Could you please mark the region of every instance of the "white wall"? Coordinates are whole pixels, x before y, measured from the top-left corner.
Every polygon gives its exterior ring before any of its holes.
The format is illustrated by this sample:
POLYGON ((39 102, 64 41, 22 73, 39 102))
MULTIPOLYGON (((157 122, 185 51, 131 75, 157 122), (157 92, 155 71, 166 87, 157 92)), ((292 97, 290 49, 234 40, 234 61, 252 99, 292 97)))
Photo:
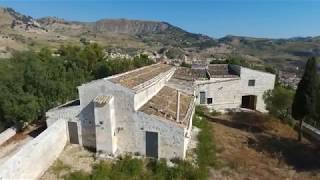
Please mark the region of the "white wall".
POLYGON ((132 137, 131 129, 134 124, 132 117, 134 113, 134 92, 131 90, 121 86, 113 83, 107 80, 101 80, 99 81, 95 81, 91 83, 78 87, 80 100, 80 105, 82 110, 80 114, 81 125, 81 129, 80 138, 82 138, 82 145, 95 148, 96 144, 96 137, 94 113, 94 108, 92 100, 98 95, 102 95, 113 96, 114 100, 114 118, 116 122, 116 127, 115 132, 116 130, 117 145, 119 149, 133 149, 129 145, 122 141, 122 139, 127 139, 132 137), (119 135, 117 133, 120 131, 124 132, 119 135), (117 131, 117 128, 122 130, 117 131))
POLYGON ((115 136, 118 152, 139 152, 141 147, 137 141, 137 123, 140 123, 140 119, 135 119, 136 110, 161 90, 161 89, 174 73, 174 68, 171 70, 161 74, 150 83, 146 83, 144 86, 137 90, 132 90, 117 84, 113 83, 106 79, 92 82, 78 87, 79 90, 80 104, 82 110, 80 114, 81 124, 82 127, 81 134, 84 146, 95 147, 96 145, 96 135, 94 119, 94 107, 92 101, 96 96, 101 95, 113 96, 114 100, 115 128, 115 136))
POLYGON ((136 121, 135 128, 135 138, 127 141, 127 143, 135 143, 136 150, 133 152, 138 152, 142 155, 146 155, 146 131, 154 132, 158 132, 158 158, 165 158, 170 159, 178 157, 179 158, 185 158, 185 130, 186 130, 183 126, 179 125, 174 122, 169 121, 156 116, 146 114, 142 112, 137 112, 135 117, 136 121))
MULTIPOLYGON (((206 98, 213 98, 213 104, 204 104, 209 107, 219 111, 223 111, 226 109, 230 109, 237 108, 241 107, 242 96, 249 95, 254 95, 257 97, 256 106, 256 110, 262 112, 266 112, 263 96, 264 92, 270 89, 274 88, 275 79, 275 75, 246 68, 242 67, 239 70, 240 74, 240 78, 213 78, 209 80, 205 81, 196 81, 196 95, 198 96, 197 100, 197 104, 200 104, 200 100, 199 93, 202 91, 206 92, 206 98), (248 80, 255 80, 255 86, 248 86, 248 80)), ((233 66, 236 68, 238 66, 233 66)))
POLYGON ((199 94, 201 91, 206 92, 206 98, 213 98, 213 103, 211 104, 205 104, 209 107, 219 111, 222 111, 226 109, 239 108, 241 103, 241 96, 240 79, 238 78, 223 78, 221 79, 212 79, 209 81, 196 82, 197 86, 197 90, 196 93, 198 97, 197 100, 197 104, 200 104, 200 99, 199 94))
MULTIPOLYGON (((117 153, 131 153, 138 152, 143 155, 145 154, 145 131, 159 132, 159 157, 169 158, 178 157, 183 158, 185 154, 185 128, 181 127, 181 126, 167 120, 157 120, 155 116, 150 116, 134 110, 134 103, 141 104, 140 100, 144 102, 146 97, 140 96, 143 99, 136 98, 136 94, 130 90, 106 80, 102 81, 96 82, 87 86, 83 86, 79 87, 79 92, 81 105, 84 109, 81 114, 81 121, 88 120, 94 121, 94 108, 89 106, 94 98, 99 95, 106 95, 113 96, 114 102, 115 126, 115 136, 117 147, 117 153), (86 113, 91 110, 93 112, 86 113)), ((164 78, 141 92, 142 94, 148 91, 155 91, 157 93, 164 85, 168 77, 172 74, 167 74, 164 78)), ((88 131, 87 126, 82 126, 82 133, 88 131)), ((86 135, 82 134, 83 139, 87 138, 86 135)), ((91 143, 97 143, 94 139, 91 143)), ((96 125, 91 127, 95 129, 96 125)), ((148 93, 153 94, 153 92, 148 93)), ((95 137, 96 135, 91 136, 95 137)))
POLYGON ((40 177, 53 163, 63 150, 67 142, 66 124, 65 120, 60 119, 56 122, 34 139, 24 146, 14 155, 4 163, 0 167, 0 179, 36 179, 40 177))
POLYGON ((95 103, 94 111, 95 113, 96 137, 96 147, 97 152, 108 153, 106 154, 114 155, 115 152, 117 147, 116 146, 116 142, 115 129, 116 125, 114 112, 115 111, 114 106, 114 98, 110 96, 110 99, 108 103, 104 104, 95 103))
POLYGON ((152 83, 149 84, 137 91, 134 97, 134 109, 137 110, 141 107, 160 91, 165 85, 167 81, 171 78, 174 73, 175 68, 172 68, 171 70, 161 74, 157 77, 155 79, 152 83))
POLYGON ((51 110, 47 112, 46 113, 46 121, 47 127, 51 126, 54 123, 59 119, 64 119, 68 121, 76 121, 78 120, 78 116, 80 112, 80 106, 71 106, 69 107, 64 107, 66 108, 60 107, 62 108, 56 108, 51 110))
POLYGON ((262 112, 266 112, 263 96, 264 92, 268 90, 273 89, 275 84, 275 75, 273 74, 263 72, 254 70, 247 68, 241 67, 241 76, 240 74, 241 80, 240 84, 241 90, 241 96, 250 95, 256 95, 257 97, 256 109, 262 112), (248 82, 250 79, 255 80, 255 86, 248 86, 248 82))
POLYGON ((1 145, 12 137, 16 134, 16 129, 14 127, 10 127, 12 128, 9 128, 4 131, 0 134, 0 145, 1 145))

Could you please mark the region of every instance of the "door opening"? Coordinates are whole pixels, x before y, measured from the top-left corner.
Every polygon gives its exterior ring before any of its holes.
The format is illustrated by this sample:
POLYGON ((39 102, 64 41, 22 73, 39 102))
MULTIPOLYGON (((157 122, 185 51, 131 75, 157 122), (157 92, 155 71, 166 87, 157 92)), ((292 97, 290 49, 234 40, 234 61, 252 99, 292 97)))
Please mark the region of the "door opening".
POLYGON ((252 95, 248 95, 246 96, 242 96, 242 102, 241 107, 244 108, 254 110, 256 109, 256 96, 252 95))
POLYGON ((147 130, 146 135, 146 156, 149 157, 158 158, 158 133, 154 132, 148 132, 147 130))
POLYGON ((69 120, 68 125, 69 139, 71 144, 79 144, 78 131, 77 123, 75 122, 70 122, 69 120))
POLYGON ((205 104, 206 102, 206 93, 204 92, 200 92, 200 104, 205 104))

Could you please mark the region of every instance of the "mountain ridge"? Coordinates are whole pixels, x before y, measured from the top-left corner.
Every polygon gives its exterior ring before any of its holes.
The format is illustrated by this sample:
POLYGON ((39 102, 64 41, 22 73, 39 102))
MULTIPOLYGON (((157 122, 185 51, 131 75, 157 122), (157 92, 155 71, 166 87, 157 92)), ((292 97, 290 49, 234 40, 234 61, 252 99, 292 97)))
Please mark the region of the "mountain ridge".
POLYGON ((15 50, 38 50, 43 47, 49 47, 55 49, 64 44, 79 44, 79 42, 96 42, 107 48, 120 49, 125 49, 121 52, 135 51, 164 52, 163 49, 169 50, 172 49, 170 57, 189 61, 198 60, 203 60, 208 62, 216 58, 220 59, 232 55, 240 55, 251 60, 255 63, 268 63, 286 69, 286 65, 293 66, 301 65, 308 58, 312 56, 320 56, 320 36, 310 37, 274 38, 263 38, 228 35, 218 39, 202 34, 189 32, 179 27, 163 21, 120 19, 108 19, 106 18, 91 22, 84 22, 67 20, 57 17, 44 17, 36 19, 30 16, 22 14, 11 8, 0 8, 0 57, 10 53, 15 50))

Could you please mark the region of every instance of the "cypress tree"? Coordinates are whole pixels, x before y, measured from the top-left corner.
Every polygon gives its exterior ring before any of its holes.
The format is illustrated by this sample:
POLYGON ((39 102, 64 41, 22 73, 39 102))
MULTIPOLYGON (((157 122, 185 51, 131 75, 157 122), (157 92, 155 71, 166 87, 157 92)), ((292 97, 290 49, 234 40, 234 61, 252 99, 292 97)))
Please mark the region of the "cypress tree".
POLYGON ((302 127, 303 121, 307 118, 312 118, 314 115, 316 111, 317 81, 317 75, 316 58, 313 57, 308 60, 306 65, 304 74, 301 80, 298 85, 292 106, 292 115, 294 119, 299 120, 299 131, 298 140, 301 141, 302 137, 302 127))

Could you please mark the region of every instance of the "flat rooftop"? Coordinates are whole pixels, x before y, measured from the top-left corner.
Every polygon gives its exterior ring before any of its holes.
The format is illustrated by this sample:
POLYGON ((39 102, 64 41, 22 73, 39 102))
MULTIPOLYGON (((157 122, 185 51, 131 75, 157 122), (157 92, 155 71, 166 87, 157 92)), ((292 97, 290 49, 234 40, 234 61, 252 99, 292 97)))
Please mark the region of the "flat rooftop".
POLYGON ((179 67, 175 72, 173 76, 173 78, 181 80, 189 81, 200 80, 207 80, 210 78, 235 78, 240 76, 227 65, 229 64, 213 64, 215 65, 201 66, 197 66, 197 68, 193 68, 179 67))
POLYGON ((207 70, 209 73, 211 78, 228 78, 239 77, 236 73, 232 71, 232 70, 229 66, 228 64, 216 64, 212 65, 209 65, 207 70))
POLYGON ((180 92, 180 103, 179 122, 176 121, 177 105, 177 90, 174 89, 167 86, 164 86, 157 94, 139 109, 139 111, 146 113, 146 114, 158 116, 177 123, 187 126, 189 122, 189 119, 185 117, 188 116, 188 110, 191 105, 193 105, 194 96, 185 94, 185 93, 180 92))
POLYGON ((197 79, 206 79, 208 78, 205 69, 194 69, 183 67, 179 67, 175 72, 173 76, 173 78, 180 79, 180 80, 193 81, 197 79))
POLYGON ((172 66, 164 64, 155 64, 146 67, 131 71, 127 73, 121 74, 123 75, 116 76, 113 78, 109 79, 111 82, 116 83, 131 89, 150 80, 154 78, 162 73, 169 71, 172 67, 172 66))

